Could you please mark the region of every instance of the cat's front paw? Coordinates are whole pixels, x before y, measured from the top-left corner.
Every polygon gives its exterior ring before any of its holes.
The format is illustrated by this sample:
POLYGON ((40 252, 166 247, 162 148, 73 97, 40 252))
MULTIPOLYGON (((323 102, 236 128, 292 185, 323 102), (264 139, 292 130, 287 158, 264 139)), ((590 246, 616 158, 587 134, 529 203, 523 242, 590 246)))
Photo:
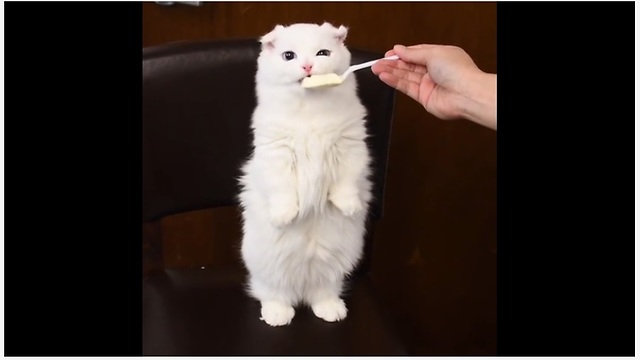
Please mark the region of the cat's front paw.
POLYGON ((350 194, 342 192, 337 192, 330 195, 329 199, 344 215, 350 217, 355 215, 361 212, 364 208, 362 202, 356 194, 350 194))
POLYGON ((272 225, 276 227, 283 227, 290 224, 295 218, 298 214, 298 209, 297 205, 293 204, 281 203, 276 203, 271 206, 270 211, 270 217, 272 225))

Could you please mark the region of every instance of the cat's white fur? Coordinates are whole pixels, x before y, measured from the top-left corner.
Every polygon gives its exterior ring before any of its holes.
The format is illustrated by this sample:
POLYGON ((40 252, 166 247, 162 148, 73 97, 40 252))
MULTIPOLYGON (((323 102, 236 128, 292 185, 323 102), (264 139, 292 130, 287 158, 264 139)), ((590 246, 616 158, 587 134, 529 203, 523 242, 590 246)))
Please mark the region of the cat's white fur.
POLYGON ((366 136, 365 121, 366 111, 357 94, 355 77, 351 76, 340 86, 315 89, 303 89, 300 82, 306 75, 303 65, 313 65, 311 74, 342 73, 350 66, 351 55, 344 43, 348 28, 324 24, 295 24, 287 27, 279 25, 261 38, 262 48, 258 61, 256 80, 257 104, 252 121, 254 151, 242 170, 240 200, 243 212, 243 228, 242 257, 249 274, 248 289, 250 294, 261 302, 261 319, 273 326, 289 325, 295 314, 294 307, 299 304, 309 304, 317 317, 332 322, 346 318, 347 310, 341 296, 345 280, 362 258, 366 216, 371 198, 370 157, 365 141, 366 136), (282 55, 287 51, 293 51, 297 56, 288 62, 282 55), (330 56, 316 56, 319 50, 331 50, 330 56))

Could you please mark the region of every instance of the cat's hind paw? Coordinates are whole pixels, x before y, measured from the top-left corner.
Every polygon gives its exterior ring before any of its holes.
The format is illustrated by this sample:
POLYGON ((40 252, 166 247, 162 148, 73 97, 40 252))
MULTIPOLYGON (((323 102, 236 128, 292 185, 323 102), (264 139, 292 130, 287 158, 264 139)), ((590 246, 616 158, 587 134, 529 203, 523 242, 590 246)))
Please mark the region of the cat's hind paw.
POLYGON ((295 314, 295 311, 293 307, 276 302, 262 302, 261 315, 260 320, 265 322, 269 325, 274 327, 287 325, 290 324, 295 314))
POLYGON ((322 319, 328 322, 334 322, 342 320, 347 317, 347 309, 345 304, 343 300, 339 298, 335 298, 318 302, 312 305, 312 311, 317 317, 322 319))

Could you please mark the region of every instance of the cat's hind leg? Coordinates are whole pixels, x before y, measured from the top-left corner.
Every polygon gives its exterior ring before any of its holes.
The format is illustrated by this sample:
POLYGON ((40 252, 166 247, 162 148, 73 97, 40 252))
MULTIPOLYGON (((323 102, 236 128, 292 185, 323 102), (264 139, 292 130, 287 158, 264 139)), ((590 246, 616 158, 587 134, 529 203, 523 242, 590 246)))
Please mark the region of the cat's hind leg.
POLYGON ((263 283, 254 278, 250 279, 250 290, 253 296, 261 302, 261 314, 260 319, 271 326, 282 326, 290 324, 295 314, 295 311, 292 305, 293 301, 287 292, 282 290, 278 290, 263 283))
POLYGON ((348 310, 344 302, 340 296, 342 284, 342 280, 334 283, 316 286, 308 290, 307 301, 311 307, 313 312, 317 317, 329 322, 334 322, 342 320, 346 318, 348 310))
POLYGON ((278 301, 261 301, 261 315, 260 320, 261 320, 272 326, 282 326, 290 324, 295 314, 295 311, 293 307, 282 302, 278 301))

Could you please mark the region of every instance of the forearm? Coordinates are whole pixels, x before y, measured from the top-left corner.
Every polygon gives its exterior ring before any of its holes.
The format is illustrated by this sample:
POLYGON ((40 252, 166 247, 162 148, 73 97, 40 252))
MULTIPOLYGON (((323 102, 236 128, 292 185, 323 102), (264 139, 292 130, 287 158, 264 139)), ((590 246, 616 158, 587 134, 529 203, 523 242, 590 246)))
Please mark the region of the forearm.
POLYGON ((278 151, 263 155, 258 159, 259 169, 255 175, 257 178, 256 182, 261 192, 265 197, 268 208, 270 220, 273 226, 280 227, 289 224, 297 216, 299 208, 296 181, 296 174, 292 158, 286 151, 278 151))
POLYGON ((336 177, 331 187, 335 187, 342 188, 347 187, 356 190, 361 179, 367 176, 366 172, 369 165, 369 158, 368 149, 363 135, 358 134, 350 134, 354 137, 344 138, 337 143, 336 166, 337 166, 336 177))
POLYGON ((280 147, 272 146, 270 149, 263 149, 258 153, 255 160, 256 168, 256 180, 260 187, 260 191, 268 197, 270 201, 280 197, 297 198, 296 185, 296 177, 292 152, 284 147, 280 147))
POLYGON ((343 139, 342 150, 337 152, 342 155, 338 157, 338 168, 336 172, 338 176, 331 185, 329 189, 328 199, 346 216, 352 216, 363 211, 363 200, 360 195, 360 184, 362 179, 366 177, 366 173, 369 160, 366 144, 362 141, 356 140, 347 140, 343 139))
POLYGON ((479 73, 474 78, 471 85, 465 91, 460 99, 459 107, 461 115, 464 118, 486 127, 497 130, 497 74, 479 73))

